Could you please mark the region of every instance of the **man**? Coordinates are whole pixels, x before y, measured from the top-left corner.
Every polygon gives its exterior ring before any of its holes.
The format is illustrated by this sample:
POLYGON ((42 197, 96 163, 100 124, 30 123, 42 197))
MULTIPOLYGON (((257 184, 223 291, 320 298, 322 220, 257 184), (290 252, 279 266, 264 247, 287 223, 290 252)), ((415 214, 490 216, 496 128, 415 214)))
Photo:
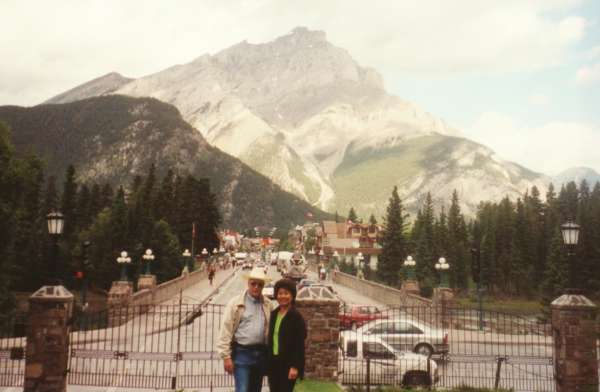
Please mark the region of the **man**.
POLYGON ((247 277, 247 289, 241 294, 231 299, 225 308, 217 349, 224 362, 224 368, 227 373, 234 375, 236 392, 259 392, 262 387, 262 381, 266 370, 268 329, 271 306, 270 300, 262 295, 262 289, 266 281, 270 281, 262 269, 254 268, 247 277))

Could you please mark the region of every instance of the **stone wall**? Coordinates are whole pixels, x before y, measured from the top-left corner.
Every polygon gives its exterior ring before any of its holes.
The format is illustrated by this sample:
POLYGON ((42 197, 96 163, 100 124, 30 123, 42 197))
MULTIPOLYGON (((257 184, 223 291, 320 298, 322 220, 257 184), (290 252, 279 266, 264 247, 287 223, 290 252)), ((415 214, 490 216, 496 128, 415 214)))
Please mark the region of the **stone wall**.
POLYGON ((297 301, 297 308, 304 317, 307 327, 308 335, 305 343, 306 353, 306 360, 305 377, 314 379, 329 380, 336 380, 338 363, 339 320, 338 316, 339 310, 339 301, 335 300, 319 299, 303 299, 297 301))
POLYGON ((596 328, 596 317, 598 309, 596 305, 583 295, 576 293, 567 293, 556 299, 551 303, 552 313, 552 325, 554 348, 554 359, 556 386, 557 392, 581 391, 598 391, 599 382, 598 377, 598 364, 595 332, 596 328))
POLYGON ((24 392, 66 392, 66 378, 68 365, 70 322, 72 316, 74 299, 73 295, 62 286, 44 286, 29 297, 29 309, 27 325, 26 362, 24 377, 24 392))
POLYGON ((332 280, 336 283, 352 289, 363 295, 383 303, 389 306, 402 306, 406 307, 415 306, 432 306, 432 300, 412 294, 374 282, 357 278, 351 275, 337 271, 332 271, 332 280))

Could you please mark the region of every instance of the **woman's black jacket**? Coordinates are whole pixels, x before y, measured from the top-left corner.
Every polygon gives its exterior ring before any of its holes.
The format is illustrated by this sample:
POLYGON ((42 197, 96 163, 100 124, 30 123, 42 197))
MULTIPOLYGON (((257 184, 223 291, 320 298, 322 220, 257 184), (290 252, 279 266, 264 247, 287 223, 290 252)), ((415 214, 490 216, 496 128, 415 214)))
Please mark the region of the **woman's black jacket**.
MULTIPOLYGON (((279 361, 287 368, 294 367, 298 370, 299 378, 304 376, 305 354, 305 350, 304 343, 307 335, 305 322, 301 314, 292 306, 287 312, 280 325, 279 334, 279 353, 275 360, 279 361)), ((273 337, 275 324, 279 307, 271 312, 268 337, 269 349, 269 356, 270 360, 274 360, 273 351, 273 337)))

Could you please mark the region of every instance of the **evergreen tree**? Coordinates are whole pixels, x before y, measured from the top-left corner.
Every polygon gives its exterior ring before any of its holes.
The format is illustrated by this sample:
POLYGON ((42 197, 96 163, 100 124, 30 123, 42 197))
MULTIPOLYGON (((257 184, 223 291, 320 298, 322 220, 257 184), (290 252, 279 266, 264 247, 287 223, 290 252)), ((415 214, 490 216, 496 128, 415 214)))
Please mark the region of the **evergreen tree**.
POLYGON ((435 220, 432 199, 430 193, 427 193, 424 204, 419 211, 415 224, 414 234, 412 238, 415 248, 416 272, 418 280, 425 286, 433 286, 438 281, 434 267, 437 260, 436 256, 441 250, 436 248, 434 233, 435 220))
POLYGON ((468 285, 468 269, 467 265, 469 254, 468 234, 464 217, 461 212, 458 193, 455 189, 452 194, 451 205, 448 214, 448 247, 447 254, 449 259, 453 264, 452 284, 459 289, 466 289, 468 285))
POLYGON ((150 240, 148 246, 152 248, 156 256, 155 262, 153 262, 152 271, 157 277, 158 281, 164 281, 172 279, 176 277, 180 274, 179 261, 181 257, 180 246, 179 242, 176 236, 172 231, 168 223, 164 220, 160 220, 155 222, 152 228, 152 235, 150 240))
POLYGON ((65 180, 63 187, 63 191, 61 197, 61 213, 63 214, 65 223, 64 222, 63 236, 69 241, 71 237, 76 231, 78 226, 76 212, 76 203, 78 186, 75 177, 75 169, 72 164, 68 166, 66 173, 65 180))
POLYGON ((175 198, 175 191, 174 186, 175 176, 173 171, 169 170, 162 180, 158 192, 153 210, 157 219, 163 219, 171 224, 174 224, 176 220, 174 214, 173 201, 175 198))
POLYGON ((358 217, 353 207, 351 207, 348 214, 348 220, 354 223, 358 222, 358 217))
POLYGON ((105 183, 102 187, 101 192, 100 203, 100 207, 99 211, 100 211, 105 208, 111 206, 113 202, 114 194, 112 186, 108 183, 105 183))
POLYGON ((405 216, 400 198, 398 192, 396 185, 392 192, 387 209, 385 224, 385 229, 382 238, 382 251, 378 262, 377 275, 378 279, 387 285, 394 286, 398 284, 399 273, 403 261, 407 255, 407 243, 404 232, 405 226, 404 220, 405 216))
POLYGON ((48 178, 44 195, 44 200, 42 209, 42 213, 44 216, 51 212, 58 210, 58 196, 56 186, 56 178, 52 176, 48 178))
POLYGON ((20 195, 19 201, 15 206, 16 221, 14 249, 13 253, 15 257, 14 262, 15 279, 12 283, 15 290, 34 291, 44 283, 44 272, 48 268, 41 258, 42 252, 40 237, 46 235, 42 231, 46 228, 45 220, 40 213, 42 208, 42 190, 44 182, 43 165, 42 161, 35 156, 30 155, 19 161, 16 165, 16 170, 19 180, 17 184, 17 190, 20 195), (31 270, 39 273, 31 274, 31 270))
POLYGON ((377 223, 378 223, 376 218, 375 218, 374 214, 371 214, 369 220, 369 224, 372 225, 377 225, 377 223))
POLYGON ((93 218, 91 202, 91 192, 87 184, 83 183, 81 186, 77 195, 76 209, 77 219, 79 225, 79 229, 87 228, 91 222, 93 218))
POLYGON ((541 301, 542 305, 542 311, 547 320, 550 316, 550 303, 561 294, 563 293, 568 281, 568 270, 567 259, 560 230, 556 229, 551 242, 547 269, 544 273, 541 288, 542 297, 541 301))
POLYGON ((98 183, 93 183, 90 191, 89 212, 90 221, 89 224, 93 221, 99 212, 106 206, 102 205, 103 204, 102 199, 101 188, 98 183))

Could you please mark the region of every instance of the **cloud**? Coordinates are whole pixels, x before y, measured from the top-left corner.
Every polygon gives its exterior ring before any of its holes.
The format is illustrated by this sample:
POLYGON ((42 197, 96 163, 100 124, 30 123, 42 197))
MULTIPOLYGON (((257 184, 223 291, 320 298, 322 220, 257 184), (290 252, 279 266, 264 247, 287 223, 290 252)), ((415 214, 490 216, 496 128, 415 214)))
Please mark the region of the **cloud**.
POLYGON ((594 84, 600 82, 600 62, 591 65, 582 67, 577 70, 575 78, 576 83, 580 85, 585 85, 594 84))
POLYGON ((570 16, 562 20, 561 20, 558 26, 558 30, 559 38, 566 43, 577 42, 583 37, 585 28, 587 24, 586 20, 584 18, 576 16, 570 16))
POLYGON ((532 105, 539 106, 543 106, 548 104, 549 103, 549 99, 546 95, 537 93, 539 94, 530 95, 529 101, 532 105))
POLYGON ((384 74, 401 72, 436 77, 468 72, 500 72, 542 68, 559 64, 568 58, 568 51, 584 37, 588 22, 575 13, 582 0, 462 0, 458 1, 436 0, 374 0, 369 2, 350 0, 263 0, 257 1, 235 0, 208 1, 180 0, 176 7, 159 0, 98 1, 84 0, 69 0, 31 4, 20 0, 2 0, 3 22, 0 26, 0 85, 0 103, 33 104, 81 83, 112 71, 136 77, 161 70, 172 65, 187 62, 205 53, 212 53, 246 39, 252 43, 269 41, 300 25, 326 32, 333 43, 346 49, 359 63, 376 68, 384 74))
POLYGON ((587 53, 587 58, 593 60, 600 58, 600 45, 599 45, 592 47, 587 53))
POLYGON ((573 122, 552 122, 536 127, 526 127, 518 124, 510 116, 500 113, 488 112, 480 115, 472 125, 464 130, 466 136, 491 148, 504 159, 515 162, 535 171, 550 175, 556 174, 570 167, 579 166, 588 166, 600 171, 600 156, 597 152, 597 147, 600 143, 600 126, 573 122))

